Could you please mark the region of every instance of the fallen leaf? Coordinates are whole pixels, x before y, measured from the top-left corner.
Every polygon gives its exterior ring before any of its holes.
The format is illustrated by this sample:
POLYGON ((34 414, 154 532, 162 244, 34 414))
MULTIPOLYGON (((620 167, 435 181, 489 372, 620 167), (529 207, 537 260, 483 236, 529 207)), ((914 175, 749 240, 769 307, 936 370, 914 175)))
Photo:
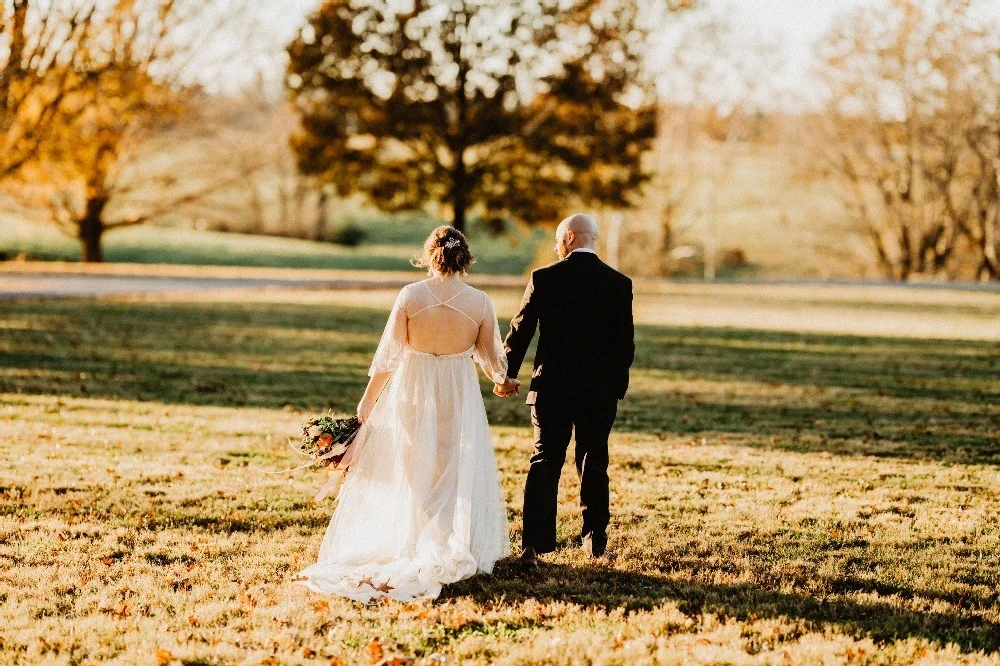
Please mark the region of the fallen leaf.
POLYGON ((185 577, 172 580, 170 584, 174 592, 182 590, 188 591, 192 589, 192 585, 189 577, 185 577))
POLYGON ((370 664, 376 664, 384 658, 384 651, 381 642, 376 638, 370 642, 366 648, 366 652, 368 656, 370 664))

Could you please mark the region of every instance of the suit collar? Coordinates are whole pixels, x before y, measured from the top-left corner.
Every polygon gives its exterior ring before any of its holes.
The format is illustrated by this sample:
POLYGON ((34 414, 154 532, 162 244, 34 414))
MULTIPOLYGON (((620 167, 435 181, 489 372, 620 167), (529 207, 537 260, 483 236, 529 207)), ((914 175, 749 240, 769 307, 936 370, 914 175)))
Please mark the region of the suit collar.
POLYGON ((579 260, 588 261, 599 260, 598 256, 595 252, 591 252, 573 251, 563 260, 567 261, 572 260, 579 260))

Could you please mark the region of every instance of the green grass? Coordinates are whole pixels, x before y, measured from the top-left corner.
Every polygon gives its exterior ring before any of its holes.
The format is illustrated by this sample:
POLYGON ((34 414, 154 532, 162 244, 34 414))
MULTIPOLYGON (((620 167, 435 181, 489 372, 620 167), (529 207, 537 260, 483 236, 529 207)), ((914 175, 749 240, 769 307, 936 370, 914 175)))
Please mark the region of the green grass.
MULTIPOLYGON (((109 262, 255 266, 261 267, 364 270, 406 270, 411 268, 410 259, 418 254, 427 235, 439 222, 426 219, 390 219, 379 217, 359 219, 351 223, 365 230, 365 241, 357 247, 346 247, 328 243, 296 239, 152 226, 130 228, 109 232, 105 238, 105 260, 109 262)), ((495 236, 473 223, 469 232, 470 242, 477 257, 476 270, 481 273, 522 274, 533 264, 538 244, 544 234, 513 229, 505 236, 495 236)), ((23 254, 29 259, 79 261, 82 255, 79 244, 53 227, 0 218, 0 253, 10 258, 23 254)))
MULTIPOLYGON (((954 305, 904 291, 892 292, 899 336, 678 325, 689 308, 708 313, 721 302, 751 302, 755 311, 837 313, 837 327, 865 330, 883 302, 853 292, 800 295, 775 287, 765 293, 683 289, 640 293, 634 382, 612 441, 613 561, 589 562, 568 541, 579 528, 576 484, 568 464, 561 493, 559 533, 563 545, 539 573, 523 576, 506 560, 494 572, 447 587, 436 603, 361 605, 304 591, 289 579, 314 558, 333 505, 308 501, 324 475, 265 476, 249 465, 278 469, 292 461, 284 441, 306 416, 328 407, 347 413, 357 403, 392 293, 335 292, 105 301, 0 301, 0 663, 126 663, 367 664, 379 653, 410 657, 421 663, 518 664, 788 663, 1000 663, 1000 341, 966 339, 969 322, 1000 315, 1000 297, 954 295, 954 305), (922 340, 906 328, 907 317, 937 322, 940 340, 922 340)), ((486 397, 515 541, 520 525, 520 493, 531 445, 524 405, 486 397)), ((518 294, 494 293, 507 317, 518 294)))

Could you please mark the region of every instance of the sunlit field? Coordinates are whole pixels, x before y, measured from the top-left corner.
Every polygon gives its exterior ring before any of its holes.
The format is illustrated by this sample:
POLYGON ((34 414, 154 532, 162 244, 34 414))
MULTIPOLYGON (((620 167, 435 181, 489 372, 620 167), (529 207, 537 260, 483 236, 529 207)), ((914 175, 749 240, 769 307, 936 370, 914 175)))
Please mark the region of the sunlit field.
MULTIPOLYGON (((280 469, 296 463, 285 442, 305 418, 325 408, 353 411, 393 293, 389 291, 313 291, 103 300, 0 301, 0 663, 283 664, 550 664, 865 664, 1000 663, 1000 294, 903 288, 646 285, 636 299, 637 353, 631 395, 622 403, 612 443, 612 558, 591 562, 571 542, 579 527, 574 469, 565 467, 559 528, 562 546, 537 573, 522 575, 508 559, 495 572, 450 586, 436 602, 364 605, 311 593, 291 581, 297 571, 314 560, 334 503, 310 501, 325 475, 319 470, 268 476, 253 468, 280 469)), ((515 545, 519 540, 520 494, 531 446, 525 405, 487 396, 515 545)), ((504 318, 512 314, 520 293, 491 289, 504 318)))

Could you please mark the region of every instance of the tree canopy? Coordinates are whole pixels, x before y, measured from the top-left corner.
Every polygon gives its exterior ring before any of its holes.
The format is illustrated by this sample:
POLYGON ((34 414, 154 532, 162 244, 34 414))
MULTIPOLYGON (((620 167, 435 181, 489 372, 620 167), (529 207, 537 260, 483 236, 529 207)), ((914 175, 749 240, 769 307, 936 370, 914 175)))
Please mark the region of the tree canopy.
POLYGON ((651 28, 666 4, 645 8, 636 0, 412 0, 408 3, 383 0, 326 0, 310 18, 307 26, 289 46, 288 87, 303 126, 292 142, 303 172, 333 185, 342 197, 360 193, 380 209, 391 212, 416 210, 435 203, 450 209, 454 226, 462 229, 469 213, 495 223, 510 218, 528 222, 559 219, 568 201, 615 207, 628 207, 636 190, 649 178, 640 161, 656 133, 656 106, 651 82, 642 68, 651 28))

